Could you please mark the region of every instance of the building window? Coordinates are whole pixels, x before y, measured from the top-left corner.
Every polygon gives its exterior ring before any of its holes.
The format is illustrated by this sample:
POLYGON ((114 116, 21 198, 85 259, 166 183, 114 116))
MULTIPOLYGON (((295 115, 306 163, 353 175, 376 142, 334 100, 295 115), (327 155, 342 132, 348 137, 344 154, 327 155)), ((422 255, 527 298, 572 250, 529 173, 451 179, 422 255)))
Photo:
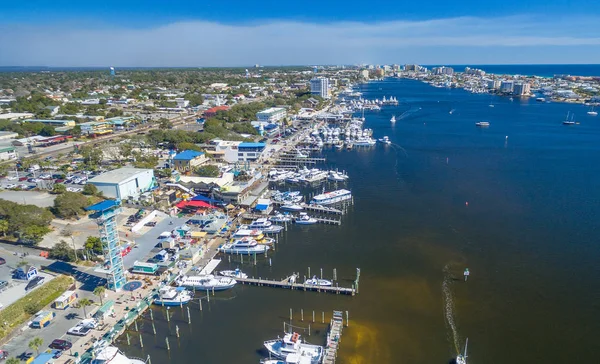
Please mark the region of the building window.
POLYGON ((238 157, 243 157, 244 155, 244 153, 238 153, 238 157))

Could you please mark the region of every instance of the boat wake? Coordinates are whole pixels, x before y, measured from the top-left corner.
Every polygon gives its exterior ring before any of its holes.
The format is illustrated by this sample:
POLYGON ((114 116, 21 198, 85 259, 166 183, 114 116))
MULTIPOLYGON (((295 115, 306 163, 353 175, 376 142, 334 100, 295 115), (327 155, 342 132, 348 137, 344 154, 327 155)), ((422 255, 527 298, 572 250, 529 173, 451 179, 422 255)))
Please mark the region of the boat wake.
POLYGON ((444 313, 447 329, 448 327, 448 339, 454 346, 457 354, 460 353, 460 343, 458 332, 454 315, 454 303, 452 287, 453 278, 450 272, 449 265, 446 265, 443 270, 444 276, 442 285, 442 289, 444 301, 444 313))

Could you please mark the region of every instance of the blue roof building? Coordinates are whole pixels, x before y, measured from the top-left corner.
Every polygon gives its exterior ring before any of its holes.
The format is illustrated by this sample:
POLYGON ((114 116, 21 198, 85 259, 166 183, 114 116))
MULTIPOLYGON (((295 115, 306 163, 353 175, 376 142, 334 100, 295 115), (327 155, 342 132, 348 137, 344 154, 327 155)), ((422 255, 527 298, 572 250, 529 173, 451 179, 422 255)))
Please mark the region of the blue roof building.
POLYGON ((266 143, 240 143, 238 146, 238 161, 255 161, 259 159, 266 146, 266 143))
POLYGON ((173 158, 173 166, 176 170, 181 171, 190 171, 194 168, 204 163, 208 160, 204 152, 201 152, 193 150, 187 150, 177 154, 173 158))

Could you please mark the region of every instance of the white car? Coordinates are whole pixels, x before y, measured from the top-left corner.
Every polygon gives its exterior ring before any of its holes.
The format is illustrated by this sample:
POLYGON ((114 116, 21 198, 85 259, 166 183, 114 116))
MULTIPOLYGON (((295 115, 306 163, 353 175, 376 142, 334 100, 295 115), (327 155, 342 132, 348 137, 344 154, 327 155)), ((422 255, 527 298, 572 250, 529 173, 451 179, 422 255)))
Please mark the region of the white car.
POLYGON ((10 180, 16 180, 19 179, 15 176, 9 176, 5 179, 10 180))
POLYGON ((7 189, 12 189, 17 187, 17 185, 15 184, 9 184, 4 187, 7 189))

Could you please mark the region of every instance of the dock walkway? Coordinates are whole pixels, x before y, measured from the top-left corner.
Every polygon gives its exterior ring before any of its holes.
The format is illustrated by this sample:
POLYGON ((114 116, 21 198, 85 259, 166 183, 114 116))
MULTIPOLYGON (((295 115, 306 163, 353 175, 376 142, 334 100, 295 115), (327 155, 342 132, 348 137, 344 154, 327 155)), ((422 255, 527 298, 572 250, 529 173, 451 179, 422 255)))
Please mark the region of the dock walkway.
POLYGON ((327 335, 326 346, 322 362, 324 364, 332 364, 336 362, 337 352, 341 338, 343 327, 343 315, 342 311, 333 311, 333 317, 330 324, 330 329, 327 335))
POLYGON ((260 278, 242 278, 236 277, 235 280, 242 284, 277 288, 308 291, 350 295, 354 296, 356 292, 355 288, 350 288, 335 286, 321 286, 309 285, 301 283, 290 283, 290 276, 281 281, 272 280, 260 278))

